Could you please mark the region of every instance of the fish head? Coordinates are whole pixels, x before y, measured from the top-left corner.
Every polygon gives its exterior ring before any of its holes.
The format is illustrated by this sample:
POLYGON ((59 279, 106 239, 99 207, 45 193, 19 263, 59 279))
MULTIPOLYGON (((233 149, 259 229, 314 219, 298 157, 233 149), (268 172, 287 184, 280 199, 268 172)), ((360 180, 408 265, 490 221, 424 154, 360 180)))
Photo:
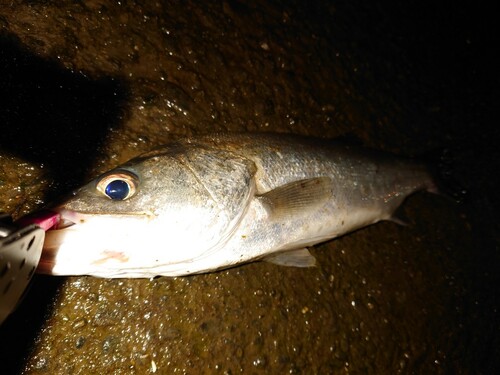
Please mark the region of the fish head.
POLYGON ((61 202, 50 208, 60 216, 60 224, 47 231, 39 272, 57 275, 90 275, 104 277, 151 277, 157 274, 166 274, 165 268, 174 274, 193 259, 199 257, 218 233, 217 213, 205 189, 190 171, 175 158, 164 155, 146 155, 105 173, 77 190, 61 202))

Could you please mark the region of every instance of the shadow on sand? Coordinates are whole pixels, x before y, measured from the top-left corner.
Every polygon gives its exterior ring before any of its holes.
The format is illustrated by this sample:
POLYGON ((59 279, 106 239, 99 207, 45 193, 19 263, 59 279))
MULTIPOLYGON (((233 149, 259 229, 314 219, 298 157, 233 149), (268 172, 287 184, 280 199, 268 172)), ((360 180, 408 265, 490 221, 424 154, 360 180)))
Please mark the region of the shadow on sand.
MULTIPOLYGON (((25 49, 13 35, 0 34, 0 95, 3 99, 0 108, 0 150, 30 162, 44 165, 54 181, 53 189, 46 194, 48 201, 82 183, 86 172, 96 159, 110 127, 119 127, 124 116, 128 95, 125 85, 118 80, 110 78, 90 79, 83 74, 70 72, 54 62, 44 60, 25 49)), ((42 324, 50 313, 50 308, 63 279, 36 275, 31 289, 15 313, 10 316, 0 328, 0 362, 2 366, 2 374, 20 373, 42 324)))

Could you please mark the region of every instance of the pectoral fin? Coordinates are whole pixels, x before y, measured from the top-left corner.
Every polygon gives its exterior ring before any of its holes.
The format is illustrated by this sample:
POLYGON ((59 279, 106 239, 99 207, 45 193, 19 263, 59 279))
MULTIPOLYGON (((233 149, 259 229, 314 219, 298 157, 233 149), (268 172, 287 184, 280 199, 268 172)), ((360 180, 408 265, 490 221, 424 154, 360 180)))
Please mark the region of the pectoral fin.
POLYGON ((331 199, 332 193, 332 180, 328 177, 320 177, 316 178, 301 180, 292 182, 274 189, 264 194, 259 197, 270 213, 275 218, 283 218, 300 215, 306 215, 324 205, 331 199))
POLYGON ((300 249, 283 252, 277 254, 273 254, 263 259, 264 261, 283 266, 298 267, 304 268, 307 267, 312 267, 316 265, 316 259, 310 253, 308 249, 304 248, 305 249, 300 249))

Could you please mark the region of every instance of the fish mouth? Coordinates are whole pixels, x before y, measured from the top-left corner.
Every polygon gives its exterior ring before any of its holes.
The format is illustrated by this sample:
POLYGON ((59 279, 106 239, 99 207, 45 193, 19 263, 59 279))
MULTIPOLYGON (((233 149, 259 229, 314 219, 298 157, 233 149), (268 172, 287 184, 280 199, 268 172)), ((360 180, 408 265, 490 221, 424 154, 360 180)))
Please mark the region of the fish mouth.
POLYGON ((59 273, 54 273, 54 268, 57 264, 57 256, 61 246, 65 241, 67 237, 72 235, 72 232, 78 231, 80 226, 84 224, 92 218, 96 216, 96 214, 88 214, 62 208, 58 208, 52 209, 58 217, 57 223, 46 230, 46 234, 42 252, 39 264, 37 268, 37 272, 43 274, 48 274, 53 275, 59 273))
POLYGON ((23 227, 35 224, 47 232, 50 231, 62 230, 78 223, 85 223, 85 215, 72 211, 64 209, 45 209, 25 216, 16 221, 17 225, 23 227))
POLYGON ((66 229, 73 226, 77 224, 82 224, 86 221, 85 215, 77 212, 65 209, 58 209, 54 211, 59 217, 59 221, 55 225, 48 229, 48 231, 58 231, 66 229))
POLYGON ((123 233, 133 233, 138 223, 146 223, 153 219, 154 215, 149 212, 130 212, 115 214, 73 211, 62 206, 47 209, 43 214, 37 213, 30 215, 24 220, 23 225, 36 224, 42 227, 46 232, 41 257, 36 271, 41 274, 58 275, 73 275, 88 274, 95 271, 101 260, 122 261, 127 256, 113 250, 113 242, 120 239, 123 233))
POLYGON ((19 226, 23 227, 31 225, 37 225, 46 232, 45 239, 41 256, 37 269, 37 273, 51 274, 54 266, 58 248, 66 231, 78 223, 82 223, 86 220, 82 215, 76 212, 64 209, 44 209, 20 218, 16 222, 19 226))
POLYGON ((59 226, 63 224, 62 217, 60 213, 54 210, 49 210, 45 209, 22 217, 15 222, 21 227, 32 225, 37 225, 45 231, 47 231, 52 228, 59 226))

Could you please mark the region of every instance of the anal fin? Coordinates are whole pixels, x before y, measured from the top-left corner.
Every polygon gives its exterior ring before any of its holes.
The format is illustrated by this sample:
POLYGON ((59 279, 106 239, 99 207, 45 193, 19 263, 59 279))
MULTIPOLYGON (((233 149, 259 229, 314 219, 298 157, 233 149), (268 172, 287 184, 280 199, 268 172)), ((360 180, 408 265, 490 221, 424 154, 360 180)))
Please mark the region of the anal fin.
POLYGON ((304 248, 302 249, 292 250, 270 255, 263 259, 264 261, 279 265, 293 267, 299 267, 303 268, 310 267, 314 267, 316 264, 316 259, 310 253, 308 249, 304 248))
POLYGON ((387 220, 395 223, 402 226, 408 226, 410 225, 410 221, 406 215, 405 214, 404 210, 401 206, 397 208, 387 220))

